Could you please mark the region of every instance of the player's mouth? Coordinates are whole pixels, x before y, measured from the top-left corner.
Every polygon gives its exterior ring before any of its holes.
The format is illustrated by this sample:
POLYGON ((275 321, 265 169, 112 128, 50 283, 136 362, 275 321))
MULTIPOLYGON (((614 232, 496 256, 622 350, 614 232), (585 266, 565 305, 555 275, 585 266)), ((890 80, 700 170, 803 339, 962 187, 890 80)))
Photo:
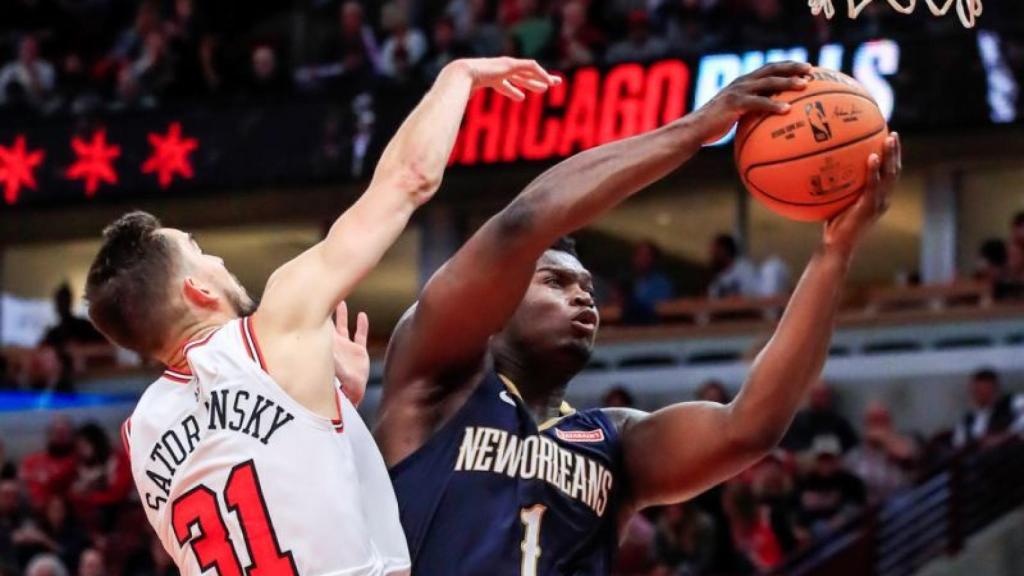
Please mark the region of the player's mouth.
POLYGON ((598 319, 597 313, 591 308, 587 308, 580 312, 574 316, 571 323, 574 330, 588 336, 593 335, 596 330, 598 319))

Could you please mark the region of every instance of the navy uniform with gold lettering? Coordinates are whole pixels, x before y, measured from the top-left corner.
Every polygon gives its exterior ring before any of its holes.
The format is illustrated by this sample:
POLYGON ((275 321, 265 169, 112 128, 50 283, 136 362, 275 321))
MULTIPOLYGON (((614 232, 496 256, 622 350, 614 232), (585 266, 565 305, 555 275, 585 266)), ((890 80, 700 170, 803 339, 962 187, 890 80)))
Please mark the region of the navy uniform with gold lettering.
POLYGON ((538 426, 520 398, 513 384, 492 371, 486 376, 461 409, 424 446, 390 469, 413 562, 413 574, 420 576, 485 574, 489 576, 589 575, 610 573, 617 544, 617 513, 622 481, 622 459, 618 431, 602 410, 575 411, 563 403, 561 417, 538 426))

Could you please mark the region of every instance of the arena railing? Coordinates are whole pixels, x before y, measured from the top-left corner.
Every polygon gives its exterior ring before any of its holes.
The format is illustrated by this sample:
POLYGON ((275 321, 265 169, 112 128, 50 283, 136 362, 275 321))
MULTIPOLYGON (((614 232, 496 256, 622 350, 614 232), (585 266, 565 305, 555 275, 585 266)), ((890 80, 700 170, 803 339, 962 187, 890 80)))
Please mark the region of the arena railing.
POLYGON ((792 559, 774 574, 780 576, 910 576, 935 559, 959 554, 968 539, 1012 511, 1024 505, 1024 441, 1016 438, 986 450, 968 449, 954 453, 915 486, 867 510, 863 515, 792 559))

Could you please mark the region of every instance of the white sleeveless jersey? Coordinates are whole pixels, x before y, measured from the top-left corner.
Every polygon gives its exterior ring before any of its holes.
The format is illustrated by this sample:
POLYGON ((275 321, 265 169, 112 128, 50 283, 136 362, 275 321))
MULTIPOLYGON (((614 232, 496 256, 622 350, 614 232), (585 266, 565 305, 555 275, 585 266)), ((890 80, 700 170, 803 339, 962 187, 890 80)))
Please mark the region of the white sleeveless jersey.
POLYGON ((190 373, 165 372, 144 394, 121 432, 130 456, 134 480, 148 519, 184 576, 318 576, 323 575, 374 576, 409 570, 410 562, 393 489, 381 455, 364 423, 335 380, 341 420, 335 421, 314 414, 287 395, 266 372, 249 318, 229 322, 205 339, 185 346, 190 373))

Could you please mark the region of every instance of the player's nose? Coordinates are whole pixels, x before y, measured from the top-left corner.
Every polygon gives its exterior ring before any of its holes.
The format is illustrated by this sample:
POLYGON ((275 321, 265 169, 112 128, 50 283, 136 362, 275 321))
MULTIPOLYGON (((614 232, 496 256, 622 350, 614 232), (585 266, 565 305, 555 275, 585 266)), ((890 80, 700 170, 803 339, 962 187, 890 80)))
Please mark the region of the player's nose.
POLYGON ((581 288, 577 288, 572 299, 572 304, 577 307, 582 307, 591 308, 595 306, 594 300, 591 294, 581 288))

